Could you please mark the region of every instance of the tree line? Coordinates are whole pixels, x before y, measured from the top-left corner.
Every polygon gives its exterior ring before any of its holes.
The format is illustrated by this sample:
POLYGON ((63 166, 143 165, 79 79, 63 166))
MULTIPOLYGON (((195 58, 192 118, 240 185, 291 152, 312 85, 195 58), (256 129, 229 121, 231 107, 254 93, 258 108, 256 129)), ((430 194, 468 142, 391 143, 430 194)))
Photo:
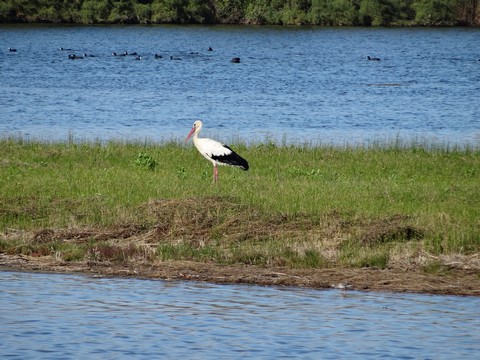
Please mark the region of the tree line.
POLYGON ((0 0, 0 23, 41 23, 118 24, 236 24, 285 25, 352 26, 480 26, 480 0, 0 0))

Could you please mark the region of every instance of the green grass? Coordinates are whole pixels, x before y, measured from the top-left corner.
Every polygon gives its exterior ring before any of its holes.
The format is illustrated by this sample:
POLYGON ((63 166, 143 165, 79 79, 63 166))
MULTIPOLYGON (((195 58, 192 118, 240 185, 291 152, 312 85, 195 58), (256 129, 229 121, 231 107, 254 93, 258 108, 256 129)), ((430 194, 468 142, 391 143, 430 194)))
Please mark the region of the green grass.
POLYGON ((0 252, 58 256, 69 261, 87 259, 123 261, 134 259, 174 259, 298 267, 366 266, 384 268, 400 263, 419 263, 422 252, 438 255, 461 254, 468 256, 480 252, 480 150, 447 148, 433 144, 397 144, 363 147, 249 145, 238 144, 232 147, 248 160, 251 167, 248 172, 226 167, 219 168, 219 184, 212 184, 212 167, 192 146, 170 142, 161 144, 112 142, 108 143, 50 143, 3 138, 0 142, 0 232, 4 234, 0 242, 0 252), (45 229, 50 229, 54 235, 42 239, 45 229), (143 243, 136 245, 131 242, 140 239, 143 243))

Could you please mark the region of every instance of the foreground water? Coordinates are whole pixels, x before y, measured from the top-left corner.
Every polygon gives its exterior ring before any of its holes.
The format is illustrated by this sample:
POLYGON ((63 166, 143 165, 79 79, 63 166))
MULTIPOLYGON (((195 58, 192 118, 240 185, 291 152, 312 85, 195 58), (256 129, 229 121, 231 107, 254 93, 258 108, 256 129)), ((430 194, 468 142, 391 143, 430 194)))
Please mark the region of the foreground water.
POLYGON ((17 135, 51 140, 80 139, 170 140, 184 138, 195 118, 204 119, 206 135, 230 141, 240 138, 244 141, 281 141, 301 143, 365 143, 403 139, 451 144, 480 144, 480 29, 399 29, 208 26, 14 26, 0 25, 0 135, 17 135), (137 52, 141 59, 136 61, 136 56, 112 56, 112 51, 119 54, 137 52), (69 60, 68 54, 84 55, 88 56, 80 60, 69 60), (366 56, 380 57, 382 61, 367 61, 366 56), (240 65, 229 62, 234 57, 241 57, 240 65), (7 51, 9 47, 17 48, 16 52, 7 51))
POLYGON ((105 279, 80 276, 33 273, 0 272, 0 359, 55 359, 88 358, 116 359, 127 358, 241 358, 366 359, 381 358, 408 359, 475 359, 480 351, 480 298, 405 294, 393 294, 314 290, 252 286, 218 285, 190 282, 175 282, 127 279, 105 279))

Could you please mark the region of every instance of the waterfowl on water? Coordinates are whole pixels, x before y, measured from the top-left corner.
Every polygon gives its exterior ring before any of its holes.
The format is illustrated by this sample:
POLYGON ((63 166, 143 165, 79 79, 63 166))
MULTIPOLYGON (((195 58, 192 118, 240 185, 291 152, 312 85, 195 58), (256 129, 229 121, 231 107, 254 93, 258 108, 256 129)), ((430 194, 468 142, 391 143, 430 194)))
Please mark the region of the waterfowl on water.
POLYGON ((72 60, 78 59, 82 59, 85 57, 73 54, 69 54, 68 57, 68 58, 72 60))
POLYGON ((240 63, 240 58, 239 57, 235 57, 231 59, 231 62, 234 63, 240 63))
POLYGON ((366 58, 371 61, 380 61, 381 59, 377 57, 373 57, 367 56, 366 58))

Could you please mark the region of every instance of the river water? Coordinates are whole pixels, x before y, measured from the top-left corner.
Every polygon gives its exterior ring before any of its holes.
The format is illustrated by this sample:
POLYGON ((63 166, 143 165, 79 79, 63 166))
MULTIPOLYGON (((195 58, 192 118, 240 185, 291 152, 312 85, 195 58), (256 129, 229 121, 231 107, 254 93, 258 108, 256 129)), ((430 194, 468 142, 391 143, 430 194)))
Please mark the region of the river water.
POLYGON ((254 358, 259 359, 295 358, 310 359, 476 359, 480 350, 480 298, 410 294, 375 293, 335 290, 327 291, 287 288, 125 279, 109 279, 70 275, 57 275, 36 273, 0 272, 0 359, 153 359, 157 358, 226 359, 254 358))
POLYGON ((401 140, 478 146, 480 139, 480 29, 403 29, 212 26, 104 26, 0 25, 0 137, 12 135, 45 140, 110 140, 115 139, 160 141, 184 138, 195 119, 202 118, 206 135, 227 141, 350 144, 401 140), (112 56, 113 51, 120 54, 125 51, 139 53, 141 61, 134 56, 112 56), (69 60, 68 54, 80 56, 85 53, 89 56, 80 60, 69 60), (379 57, 382 61, 367 61, 366 56, 379 57), (241 57, 239 65, 229 61, 234 57, 241 57))

